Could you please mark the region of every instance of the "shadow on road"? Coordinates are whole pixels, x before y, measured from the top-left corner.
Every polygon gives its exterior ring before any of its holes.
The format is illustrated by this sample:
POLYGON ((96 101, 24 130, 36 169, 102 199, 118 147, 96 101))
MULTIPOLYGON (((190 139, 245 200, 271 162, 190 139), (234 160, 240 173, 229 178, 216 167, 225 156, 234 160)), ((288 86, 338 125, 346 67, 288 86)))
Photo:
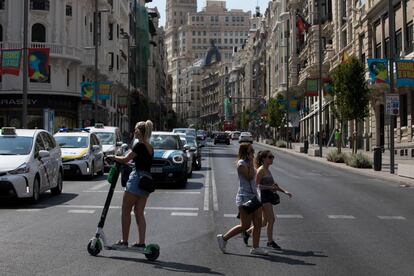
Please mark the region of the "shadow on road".
POLYGON ((103 256, 97 256, 100 257, 128 261, 144 263, 151 265, 156 269, 160 269, 173 272, 192 273, 199 273, 215 275, 223 275, 225 274, 213 271, 208 267, 201 266, 174 262, 160 261, 149 261, 145 259, 141 259, 125 257, 109 256, 111 257, 103 256))
POLYGON ((320 251, 301 251, 290 249, 283 249, 279 251, 277 251, 278 254, 285 255, 297 256, 304 257, 329 257, 326 255, 322 254, 322 252, 320 251))
POLYGON ((283 256, 275 255, 274 254, 279 252, 274 251, 270 251, 268 256, 263 256, 247 254, 227 253, 225 254, 227 255, 231 255, 244 257, 255 258, 259 258, 279 263, 285 263, 291 265, 301 265, 310 266, 314 266, 317 264, 307 262, 302 260, 291 258, 283 256))
POLYGON ((55 196, 50 193, 45 193, 40 195, 39 201, 35 204, 30 203, 30 201, 26 199, 2 199, 0 205, 0 209, 17 209, 15 208, 22 209, 27 208, 31 209, 36 208, 41 209, 57 205, 60 205, 69 201, 73 199, 78 196, 78 194, 72 193, 62 193, 61 195, 55 196))

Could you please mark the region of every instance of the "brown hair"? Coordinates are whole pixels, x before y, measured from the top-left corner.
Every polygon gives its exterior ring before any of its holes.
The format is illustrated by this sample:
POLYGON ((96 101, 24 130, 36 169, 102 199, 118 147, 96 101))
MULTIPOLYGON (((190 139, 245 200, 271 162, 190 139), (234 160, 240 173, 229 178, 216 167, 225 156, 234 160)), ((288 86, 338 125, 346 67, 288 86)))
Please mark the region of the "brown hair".
POLYGON ((251 144, 249 143, 241 143, 239 147, 238 156, 238 160, 247 160, 249 155, 249 154, 248 150, 251 144))
POLYGON ((263 160, 270 154, 268 153, 272 153, 268 150, 264 150, 266 151, 259 151, 255 159, 255 164, 257 169, 258 168, 263 165, 263 160))

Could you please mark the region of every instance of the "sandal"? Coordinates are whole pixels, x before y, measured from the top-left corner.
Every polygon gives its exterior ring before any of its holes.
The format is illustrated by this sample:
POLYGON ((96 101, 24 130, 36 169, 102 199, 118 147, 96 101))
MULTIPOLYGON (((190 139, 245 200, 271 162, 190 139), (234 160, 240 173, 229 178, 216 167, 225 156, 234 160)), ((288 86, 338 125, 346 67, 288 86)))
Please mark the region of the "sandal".
POLYGON ((113 247, 120 248, 127 248, 128 246, 128 242, 122 241, 124 240, 120 240, 116 242, 113 246, 113 247))
POLYGON ((146 246, 144 242, 144 244, 136 243, 134 244, 130 247, 137 248, 145 248, 146 246))

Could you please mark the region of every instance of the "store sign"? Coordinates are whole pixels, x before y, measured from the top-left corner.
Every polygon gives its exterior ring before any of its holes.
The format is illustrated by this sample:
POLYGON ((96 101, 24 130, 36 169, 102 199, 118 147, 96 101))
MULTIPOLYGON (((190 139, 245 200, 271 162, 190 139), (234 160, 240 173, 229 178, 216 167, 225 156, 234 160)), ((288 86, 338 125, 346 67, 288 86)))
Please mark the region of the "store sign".
POLYGON ((414 87, 414 61, 410 60, 399 60, 401 61, 396 61, 396 85, 398 88, 401 87, 414 87))
POLYGON ((109 100, 111 96, 112 84, 112 82, 99 82, 98 85, 98 91, 99 99, 102 100, 109 100))
POLYGON ((386 114, 391 115, 399 115, 399 109, 400 105, 399 96, 398 94, 388 94, 390 95, 386 95, 386 114))
MULTIPOLYGON (((0 99, 0 105, 12 106, 15 105, 22 105, 23 103, 23 99, 0 99)), ((38 100, 36 99, 27 99, 28 105, 33 105, 37 104, 38 100)))

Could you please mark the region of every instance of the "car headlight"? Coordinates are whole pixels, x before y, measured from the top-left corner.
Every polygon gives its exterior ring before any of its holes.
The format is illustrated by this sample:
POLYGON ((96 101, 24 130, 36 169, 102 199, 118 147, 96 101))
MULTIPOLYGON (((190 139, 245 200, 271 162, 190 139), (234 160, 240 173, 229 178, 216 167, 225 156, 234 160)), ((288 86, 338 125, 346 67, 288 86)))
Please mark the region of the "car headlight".
POLYGON ((184 162, 184 158, 180 155, 174 155, 172 158, 173 162, 179 164, 183 163, 184 162))
POLYGON ((15 175, 18 174, 23 174, 28 173, 30 172, 30 168, 28 163, 24 162, 26 163, 24 163, 17 168, 11 171, 9 171, 9 174, 15 175))

